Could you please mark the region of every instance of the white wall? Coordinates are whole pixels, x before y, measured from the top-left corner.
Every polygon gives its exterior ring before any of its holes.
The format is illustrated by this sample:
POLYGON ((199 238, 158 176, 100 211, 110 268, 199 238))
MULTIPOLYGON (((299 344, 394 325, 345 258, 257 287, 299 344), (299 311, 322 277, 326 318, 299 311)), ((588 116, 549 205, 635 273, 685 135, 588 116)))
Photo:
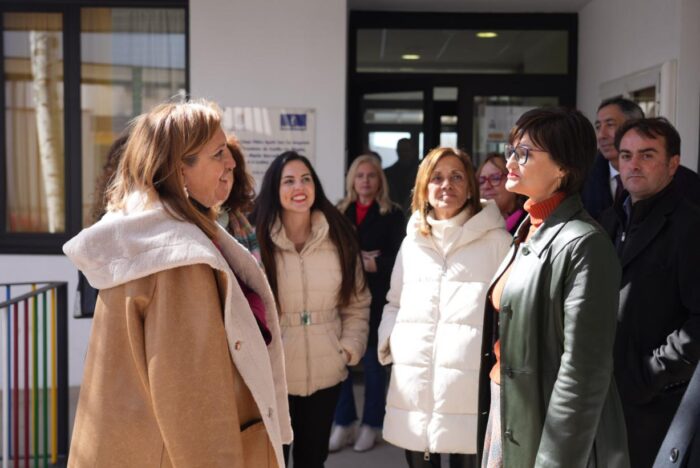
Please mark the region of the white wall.
MULTIPOLYGON (((92 321, 88 319, 73 319, 72 314, 75 301, 75 291, 77 287, 77 270, 65 256, 41 255, 0 255, 0 283, 44 281, 68 281, 68 298, 69 328, 68 332, 69 348, 68 356, 69 360, 69 386, 75 386, 80 385, 82 379, 83 367, 92 321)), ((4 290, 2 296, 4 301, 4 290)))
MULTIPOLYGON (((233 1, 211 0, 190 0, 190 64, 191 92, 193 96, 210 98, 224 105, 310 107, 316 109, 316 168, 329 198, 334 201, 342 197, 345 160, 345 121, 347 9, 345 0, 239 0, 233 1)), ((74 386, 81 384, 85 356, 92 320, 72 318, 77 282, 77 271, 65 256, 0 255, 0 282, 69 281, 69 385, 74 386)))
POLYGON ((681 157, 683 164, 697 171, 700 146, 700 46, 700 0, 682 0, 680 14, 680 45, 678 65, 678 71, 677 128, 682 138, 681 157))
POLYGON ((674 119, 682 139, 682 163, 695 170, 698 162, 698 138, 700 111, 700 55, 697 50, 700 43, 700 28, 696 27, 700 19, 700 2, 695 0, 593 0, 579 11, 578 77, 577 102, 579 108, 590 118, 594 119, 597 107, 601 100, 600 91, 601 83, 620 78, 676 59, 678 64, 676 115, 667 117, 674 119))
POLYGON ((345 156, 345 115, 347 36, 347 9, 345 0, 190 0, 190 87, 192 96, 211 98, 222 105, 239 106, 283 106, 310 107, 316 109, 316 154, 315 165, 329 198, 334 201, 342 197, 345 156))

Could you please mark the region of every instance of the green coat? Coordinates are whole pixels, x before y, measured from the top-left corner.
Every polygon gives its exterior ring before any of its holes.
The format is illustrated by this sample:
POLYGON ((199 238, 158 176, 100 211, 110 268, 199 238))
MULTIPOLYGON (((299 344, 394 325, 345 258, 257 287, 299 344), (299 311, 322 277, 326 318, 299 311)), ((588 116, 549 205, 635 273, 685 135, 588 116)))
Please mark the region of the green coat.
POLYGON ((579 196, 575 195, 565 199, 527 242, 523 242, 530 225, 528 217, 519 230, 514 244, 495 277, 499 278, 515 254, 511 272, 502 294, 500 313, 496 313, 488 300, 485 313, 480 384, 479 456, 483 455, 483 443, 490 402, 489 373, 494 363, 492 348, 497 336, 501 337, 501 414, 504 468, 557 467, 592 467, 615 468, 629 466, 623 413, 613 378, 613 347, 621 270, 613 245, 583 208, 579 196))

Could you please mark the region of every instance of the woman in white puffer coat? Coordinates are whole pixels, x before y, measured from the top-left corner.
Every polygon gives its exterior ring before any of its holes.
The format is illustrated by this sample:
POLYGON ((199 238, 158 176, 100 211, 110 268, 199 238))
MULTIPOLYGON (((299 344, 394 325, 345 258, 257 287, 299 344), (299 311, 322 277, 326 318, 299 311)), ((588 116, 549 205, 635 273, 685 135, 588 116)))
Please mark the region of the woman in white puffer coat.
POLYGON ((390 289, 379 330, 379 359, 382 364, 393 364, 383 434, 386 441, 405 449, 409 467, 440 467, 440 453, 450 454, 450 468, 476 467, 477 400, 483 313, 488 285, 512 242, 498 208, 493 201, 480 200, 474 169, 467 154, 453 148, 436 148, 423 159, 417 174, 412 205, 413 213, 392 274, 390 289))

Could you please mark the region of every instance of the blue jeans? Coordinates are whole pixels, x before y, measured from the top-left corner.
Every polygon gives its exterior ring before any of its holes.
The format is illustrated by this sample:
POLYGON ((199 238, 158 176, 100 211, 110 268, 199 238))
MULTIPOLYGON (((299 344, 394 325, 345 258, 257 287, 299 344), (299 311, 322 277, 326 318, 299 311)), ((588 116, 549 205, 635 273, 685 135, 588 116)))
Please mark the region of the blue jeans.
MULTIPOLYGON (((374 428, 382 428, 386 402, 386 369, 378 362, 377 351, 377 346, 369 347, 362 359, 364 370, 365 387, 362 423, 374 428)), ((335 425, 346 426, 351 424, 358 418, 353 393, 352 373, 347 378, 341 385, 340 395, 335 412, 335 425)))

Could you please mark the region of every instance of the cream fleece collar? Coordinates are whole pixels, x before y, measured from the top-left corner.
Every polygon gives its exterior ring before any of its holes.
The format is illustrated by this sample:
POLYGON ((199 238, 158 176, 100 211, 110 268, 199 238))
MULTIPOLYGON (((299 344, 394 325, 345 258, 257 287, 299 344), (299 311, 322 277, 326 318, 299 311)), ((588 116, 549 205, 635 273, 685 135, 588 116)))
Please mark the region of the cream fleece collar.
POLYGON ((94 225, 83 230, 63 246, 63 251, 69 258, 86 276, 91 285, 98 289, 106 289, 168 269, 199 263, 209 265, 214 269, 226 271, 232 268, 241 279, 255 289, 258 281, 253 270, 260 270, 253 257, 222 228, 218 226, 217 242, 221 248, 220 252, 210 239, 194 224, 173 218, 165 209, 160 201, 142 193, 134 193, 127 200, 124 210, 108 213, 94 225))

